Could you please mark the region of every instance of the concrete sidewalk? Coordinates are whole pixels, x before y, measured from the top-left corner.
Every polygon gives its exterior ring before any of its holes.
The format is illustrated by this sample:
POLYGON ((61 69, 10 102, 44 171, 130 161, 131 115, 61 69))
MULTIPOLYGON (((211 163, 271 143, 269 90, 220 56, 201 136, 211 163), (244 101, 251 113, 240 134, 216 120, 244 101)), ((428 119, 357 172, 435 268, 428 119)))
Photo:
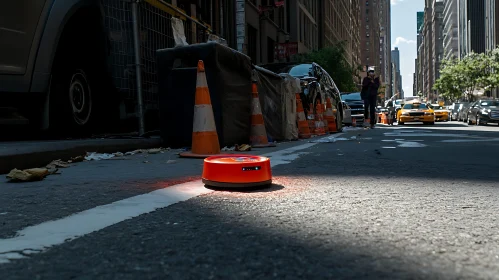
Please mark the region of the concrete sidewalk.
POLYGON ((21 169, 43 167, 52 161, 57 159, 68 160, 72 157, 84 155, 88 152, 108 153, 132 151, 138 149, 143 149, 160 147, 162 143, 160 137, 154 138, 142 138, 120 139, 95 139, 73 140, 32 141, 4 142, 0 143, 0 174, 5 174, 14 168, 21 169))

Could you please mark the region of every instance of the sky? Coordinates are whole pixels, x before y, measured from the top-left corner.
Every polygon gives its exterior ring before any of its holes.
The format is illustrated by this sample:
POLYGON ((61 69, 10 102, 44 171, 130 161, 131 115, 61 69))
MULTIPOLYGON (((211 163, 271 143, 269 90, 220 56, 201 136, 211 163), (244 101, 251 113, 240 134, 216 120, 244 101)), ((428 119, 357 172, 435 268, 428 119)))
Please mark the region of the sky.
POLYGON ((415 60, 417 56, 416 42, 417 38, 417 30, 416 26, 417 20, 416 16, 418 11, 424 11, 425 0, 391 0, 391 29, 392 49, 398 47, 400 54, 400 64, 402 80, 402 84, 404 91, 406 97, 413 96, 413 76, 415 65, 415 60))

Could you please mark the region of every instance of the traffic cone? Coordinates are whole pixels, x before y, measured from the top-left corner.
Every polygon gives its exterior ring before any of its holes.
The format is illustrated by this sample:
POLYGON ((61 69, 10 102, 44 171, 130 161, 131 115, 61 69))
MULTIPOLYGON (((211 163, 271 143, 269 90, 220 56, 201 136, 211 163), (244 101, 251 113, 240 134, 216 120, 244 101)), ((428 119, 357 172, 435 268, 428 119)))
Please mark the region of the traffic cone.
POLYGON ((388 125, 389 123, 388 121, 387 114, 382 113, 382 121, 381 119, 382 124, 384 124, 388 125))
POLYGON ((356 127, 356 118, 354 117, 352 117, 352 127, 356 127))
POLYGON ((315 125, 315 131, 316 135, 325 135, 325 131, 324 127, 323 116, 321 112, 321 105, 319 101, 316 106, 315 125))
POLYGON ((324 108, 324 105, 319 102, 320 107, 320 111, 323 124, 324 124, 324 130, 326 134, 329 134, 328 120, 326 118, 326 112, 324 108))
POLYGON ((305 115, 301 98, 299 93, 296 94, 297 110, 298 123, 299 133, 299 137, 302 139, 306 139, 311 138, 311 134, 310 131, 309 126, 305 117, 305 115))
POLYGON ((307 117, 308 119, 308 123, 309 129, 311 134, 315 136, 316 134, 317 136, 316 131, 315 116, 313 110, 313 104, 310 104, 309 108, 309 112, 307 117))
POLYGON ((204 65, 203 61, 199 59, 197 69, 197 77, 195 99, 192 142, 192 150, 186 152, 180 153, 180 157, 201 158, 205 158, 216 154, 220 154, 220 146, 217 132, 214 117, 209 90, 207 83, 204 65))
POLYGON ((275 147, 276 145, 268 142, 267 134, 261 109, 260 104, 256 81, 252 81, 252 107, 251 128, 250 143, 252 147, 258 148, 271 147, 275 147))
POLYGON ((326 101, 326 115, 325 117, 327 121, 327 125, 329 133, 333 133, 337 132, 337 130, 336 119, 332 108, 332 104, 330 98, 327 98, 326 101))

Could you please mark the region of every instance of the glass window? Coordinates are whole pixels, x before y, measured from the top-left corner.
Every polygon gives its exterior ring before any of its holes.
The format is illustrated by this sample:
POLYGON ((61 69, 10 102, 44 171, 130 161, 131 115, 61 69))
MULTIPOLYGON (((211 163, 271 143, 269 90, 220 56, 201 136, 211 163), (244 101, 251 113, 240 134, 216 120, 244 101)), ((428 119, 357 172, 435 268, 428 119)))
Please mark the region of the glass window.
POLYGON ((428 109, 427 105, 426 104, 422 104, 414 103, 412 104, 405 104, 403 107, 403 109, 409 109, 407 110, 416 109, 428 109))
POLYGON ((312 65, 310 64, 301 64, 296 66, 295 66, 290 69, 289 74, 290 75, 294 77, 298 77, 309 76, 309 70, 311 73, 312 69, 312 65))
POLYGON ((360 92, 354 92, 352 93, 342 93, 341 96, 342 101, 362 101, 360 92))

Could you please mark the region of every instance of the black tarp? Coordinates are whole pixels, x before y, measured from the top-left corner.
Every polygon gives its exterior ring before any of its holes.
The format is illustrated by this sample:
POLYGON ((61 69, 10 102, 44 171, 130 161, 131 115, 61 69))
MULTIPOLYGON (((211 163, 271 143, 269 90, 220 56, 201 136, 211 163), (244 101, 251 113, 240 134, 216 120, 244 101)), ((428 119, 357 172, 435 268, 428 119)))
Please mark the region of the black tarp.
POLYGON ((194 102, 196 83, 196 67, 199 60, 203 60, 205 67, 209 90, 214 113, 217 130, 221 146, 232 146, 236 144, 248 143, 250 135, 251 109, 251 85, 252 71, 250 58, 239 52, 214 42, 157 50, 157 59, 159 83, 159 95, 161 126, 161 136, 166 145, 174 148, 192 146, 192 134, 194 102))
POLYGON ((290 76, 281 76, 264 68, 258 66, 254 66, 254 77, 257 82, 260 102, 265 123, 266 131, 269 139, 273 141, 294 140, 298 138, 296 119, 296 93, 301 91, 298 80, 290 76))
POLYGON ((283 78, 273 72, 267 70, 257 66, 256 65, 253 74, 257 84, 261 108, 264 119, 266 131, 270 141, 280 141, 284 139, 284 136, 282 128, 283 118, 281 110, 283 106, 282 101, 282 91, 284 80, 283 78))

